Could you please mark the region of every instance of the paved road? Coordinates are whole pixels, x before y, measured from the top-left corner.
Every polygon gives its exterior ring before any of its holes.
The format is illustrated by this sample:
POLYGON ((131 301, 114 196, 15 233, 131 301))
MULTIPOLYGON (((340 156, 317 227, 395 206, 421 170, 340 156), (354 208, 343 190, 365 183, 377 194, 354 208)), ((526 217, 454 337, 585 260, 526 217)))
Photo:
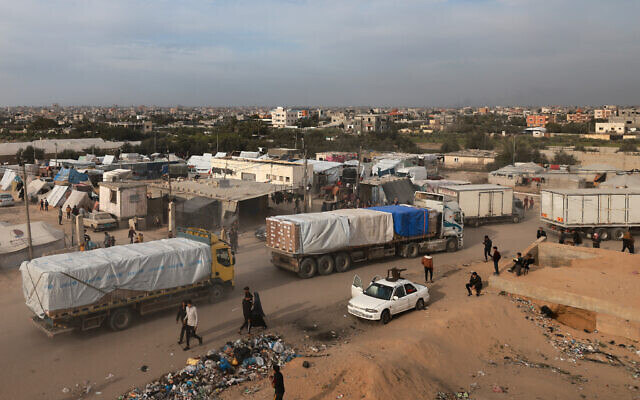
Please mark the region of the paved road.
MULTIPOLYGON (((67 399, 61 389, 88 381, 98 384, 92 391, 101 391, 102 395, 89 398, 112 398, 134 385, 141 385, 164 372, 184 366, 185 354, 175 341, 178 330, 173 311, 144 317, 126 331, 114 332, 103 329, 49 339, 31 324, 29 311, 24 304, 19 272, 0 272, 0 307, 3 321, 0 327, 0 352, 4 366, 1 373, 0 398, 27 399, 67 399), (141 365, 149 365, 149 373, 140 372, 141 365)), ((250 233, 241 237, 237 266, 237 287, 248 285, 260 292, 270 325, 277 327, 348 297, 352 273, 338 274, 305 280, 298 279, 295 275, 272 267, 264 244, 255 240, 250 233)), ((535 232, 538 222, 534 212, 521 224, 500 224, 468 229, 465 234, 465 249, 455 253, 441 253, 434 255, 437 277, 449 268, 482 260, 482 235, 489 234, 506 258, 535 240, 535 232)), ((207 347, 195 347, 192 354, 236 338, 241 319, 240 300, 242 290, 238 290, 226 300, 217 304, 200 306, 200 334, 204 337, 207 347)), ((421 267, 418 260, 390 259, 380 263, 358 266, 354 270, 366 280, 376 274, 384 274, 391 265, 420 271, 421 267)))

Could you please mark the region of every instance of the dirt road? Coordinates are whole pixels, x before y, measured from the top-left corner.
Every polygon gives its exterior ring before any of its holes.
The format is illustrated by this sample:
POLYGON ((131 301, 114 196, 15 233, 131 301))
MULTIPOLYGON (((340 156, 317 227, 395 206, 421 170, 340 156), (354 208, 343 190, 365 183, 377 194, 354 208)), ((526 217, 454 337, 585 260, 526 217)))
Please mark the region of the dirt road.
MULTIPOLYGON (((19 271, 0 272, 0 306, 3 322, 0 327, 0 351, 3 360, 2 383, 0 387, 0 398, 29 399, 66 399, 71 397, 62 390, 88 381, 96 383, 91 393, 102 392, 100 396, 92 394, 83 398, 112 398, 134 385, 141 385, 166 371, 182 367, 187 355, 176 342, 179 330, 172 311, 140 318, 129 330, 115 333, 104 329, 49 339, 30 322, 31 314, 24 304, 19 271), (140 371, 142 365, 149 366, 148 372, 140 371)), ((293 274, 273 268, 263 243, 257 241, 249 232, 241 236, 237 265, 237 289, 226 300, 214 305, 199 305, 201 323, 198 330, 206 342, 202 347, 194 347, 188 354, 197 354, 237 337, 237 330, 241 322, 241 288, 246 285, 260 292, 270 328, 283 331, 294 322, 339 301, 347 301, 352 272, 301 280, 293 274)), ((538 222, 536 213, 530 212, 528 218, 520 224, 500 224, 467 229, 465 233, 465 249, 455 253, 439 253, 434 255, 436 279, 454 267, 482 260, 482 235, 489 234, 506 258, 534 241, 538 222)), ((367 280, 375 274, 385 274, 388 268, 395 266, 419 271, 421 267, 418 260, 390 259, 380 263, 358 266, 353 271, 367 280)), ((342 318, 344 313, 338 309, 334 318, 342 318)))

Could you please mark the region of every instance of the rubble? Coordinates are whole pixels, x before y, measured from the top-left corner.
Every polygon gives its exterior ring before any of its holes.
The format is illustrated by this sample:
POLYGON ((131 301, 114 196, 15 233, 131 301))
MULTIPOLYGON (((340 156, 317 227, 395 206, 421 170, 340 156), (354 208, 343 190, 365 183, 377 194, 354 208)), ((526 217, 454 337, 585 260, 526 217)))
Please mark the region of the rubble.
MULTIPOLYGON (((151 383, 147 384, 145 388, 135 388, 122 395, 118 399, 184 400, 189 399, 204 399, 215 398, 218 393, 231 386, 247 381, 257 381, 268 376, 274 364, 283 365, 299 355, 276 335, 262 335, 249 339, 240 339, 233 342, 228 342, 218 350, 209 350, 203 357, 193 357, 188 359, 183 369, 165 375, 151 383)), ((258 385, 246 390, 247 394, 256 392, 261 389, 258 385)))

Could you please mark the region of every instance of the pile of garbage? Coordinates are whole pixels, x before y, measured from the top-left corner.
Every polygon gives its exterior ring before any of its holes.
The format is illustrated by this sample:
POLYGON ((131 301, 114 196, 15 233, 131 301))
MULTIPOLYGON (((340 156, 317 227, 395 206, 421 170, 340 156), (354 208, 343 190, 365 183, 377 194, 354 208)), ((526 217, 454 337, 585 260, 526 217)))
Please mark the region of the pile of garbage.
POLYGON ((294 349, 286 345, 278 335, 261 335, 255 338, 241 339, 227 343, 218 350, 209 350, 204 357, 189 358, 185 367, 181 370, 166 374, 159 379, 146 385, 144 389, 136 388, 117 398, 122 400, 131 399, 175 400, 192 399, 209 399, 229 387, 243 382, 261 380, 271 373, 273 364, 282 365, 299 356, 294 349))

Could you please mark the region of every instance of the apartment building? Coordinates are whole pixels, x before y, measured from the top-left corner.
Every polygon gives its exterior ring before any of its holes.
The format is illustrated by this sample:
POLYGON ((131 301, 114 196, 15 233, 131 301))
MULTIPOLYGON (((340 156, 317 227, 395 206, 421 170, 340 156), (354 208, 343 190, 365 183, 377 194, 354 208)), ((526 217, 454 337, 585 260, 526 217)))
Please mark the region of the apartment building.
POLYGON ((534 115, 529 115, 526 117, 527 127, 545 127, 550 121, 550 119, 549 115, 545 115, 533 114, 534 115))
POLYGON ((624 122, 607 122, 603 123, 595 123, 595 132, 599 134, 610 134, 612 133, 622 135, 626 132, 626 127, 624 122))
POLYGON ((391 120, 390 116, 385 114, 359 114, 355 116, 354 125, 354 130, 359 134, 369 132, 386 132, 390 130, 391 120))
POLYGON ((585 113, 579 108, 578 108, 575 113, 568 113, 567 116, 567 122, 570 123, 584 123, 589 122, 591 118, 589 114, 585 113))
MULTIPOLYGON (((211 173, 213 177, 218 178, 240 179, 245 181, 269 183, 279 185, 295 188, 303 187, 304 177, 304 164, 278 160, 265 160, 224 157, 226 158, 211 158, 211 173)), ((310 182, 313 176, 313 165, 307 164, 307 176, 310 182)))
POLYGON ((298 118, 298 112, 290 109, 286 109, 282 107, 278 107, 271 111, 272 126, 276 128, 284 128, 288 126, 294 126, 298 118))

